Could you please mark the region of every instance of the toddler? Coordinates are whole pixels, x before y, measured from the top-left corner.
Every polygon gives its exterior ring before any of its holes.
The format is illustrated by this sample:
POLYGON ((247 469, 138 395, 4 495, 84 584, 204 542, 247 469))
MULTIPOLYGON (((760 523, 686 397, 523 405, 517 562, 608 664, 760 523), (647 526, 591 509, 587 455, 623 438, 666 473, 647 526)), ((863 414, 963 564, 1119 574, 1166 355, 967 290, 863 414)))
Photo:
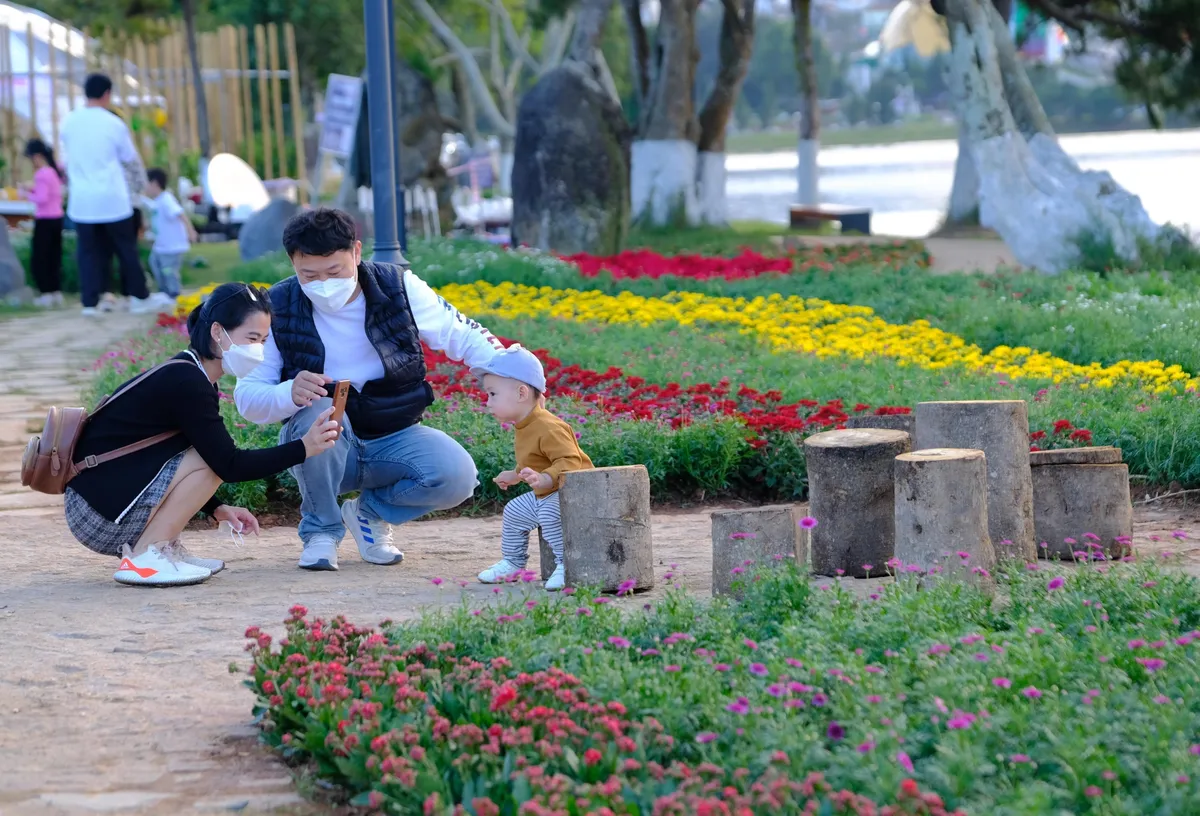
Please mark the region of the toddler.
POLYGON ((150 268, 160 292, 171 298, 178 298, 180 291, 180 279, 179 272, 185 255, 196 238, 196 232, 188 215, 175 197, 167 188, 167 173, 159 168, 153 168, 147 171, 146 202, 152 213, 152 227, 154 234, 154 242, 149 259, 150 268))
POLYGON ((538 527, 555 555, 556 567, 544 585, 547 590, 560 590, 564 587, 563 538, 558 492, 564 473, 593 468, 591 460, 580 448, 570 425, 544 409, 545 375, 540 361, 529 351, 517 344, 495 355, 488 365, 472 369, 471 373, 482 380, 482 386, 488 395, 487 410, 500 421, 515 423, 515 469, 501 472, 493 481, 504 490, 523 482, 532 488, 508 502, 503 510, 502 560, 479 574, 482 583, 497 583, 524 569, 527 561, 529 534, 538 527))

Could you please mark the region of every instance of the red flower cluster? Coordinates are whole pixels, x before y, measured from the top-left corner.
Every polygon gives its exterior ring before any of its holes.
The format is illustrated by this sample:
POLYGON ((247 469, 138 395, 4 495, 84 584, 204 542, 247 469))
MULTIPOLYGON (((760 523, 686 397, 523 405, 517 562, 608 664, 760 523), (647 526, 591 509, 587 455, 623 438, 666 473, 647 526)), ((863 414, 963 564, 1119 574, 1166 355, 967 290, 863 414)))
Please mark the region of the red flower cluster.
POLYGON ((1070 420, 1060 419, 1054 422, 1050 434, 1042 430, 1035 431, 1030 434, 1031 442, 1030 451, 1035 452, 1040 450, 1079 447, 1085 447, 1091 445, 1093 440, 1092 432, 1087 429, 1074 427, 1070 420))
POLYGON ((929 265, 928 255, 919 242, 897 242, 890 244, 861 244, 804 246, 780 256, 769 256, 744 248, 738 256, 730 257, 687 254, 665 256, 646 249, 628 250, 612 256, 599 256, 583 253, 562 257, 567 261, 576 265, 585 277, 594 277, 606 270, 616 279, 675 277, 703 280, 712 279, 737 280, 751 278, 764 274, 815 271, 832 271, 834 267, 861 264, 895 268, 911 263, 921 266, 929 265))
POLYGON ((948 815, 936 794, 922 794, 913 779, 904 781, 892 804, 881 808, 866 797, 844 790, 835 792, 819 773, 803 773, 783 751, 775 751, 766 767, 753 774, 748 768, 730 769, 709 761, 690 765, 678 757, 691 753, 652 716, 632 716, 621 702, 595 700, 577 678, 555 667, 532 673, 515 673, 506 657, 494 658, 487 663, 456 655, 454 643, 404 649, 373 630, 357 627, 341 618, 308 621, 306 608, 295 606, 287 622, 288 636, 274 652, 271 638, 255 626, 245 631, 254 664, 252 685, 266 710, 264 726, 272 744, 310 756, 322 774, 356 795, 354 803, 393 813, 466 813, 465 804, 476 814, 520 813, 541 816, 583 812, 602 814, 656 813, 665 816, 838 812, 863 816, 948 815))
MULTIPOLYGON (((716 383, 698 383, 685 387, 676 382, 660 385, 648 383, 642 378, 625 374, 620 368, 614 366, 602 372, 565 364, 542 348, 533 352, 542 361, 546 375, 548 392, 553 396, 578 399, 613 417, 667 422, 675 429, 700 418, 720 415, 740 418, 754 431, 810 432, 840 427, 850 415, 840 398, 822 404, 812 399, 786 404, 779 390, 761 392, 742 384, 734 388, 727 377, 716 383)), ((443 396, 461 394, 482 400, 485 396, 467 370, 441 353, 425 348, 430 384, 443 396)), ((876 414, 908 414, 911 408, 898 406, 885 406, 875 409, 876 414)), ((871 406, 859 402, 853 409, 854 414, 870 411, 871 406)))

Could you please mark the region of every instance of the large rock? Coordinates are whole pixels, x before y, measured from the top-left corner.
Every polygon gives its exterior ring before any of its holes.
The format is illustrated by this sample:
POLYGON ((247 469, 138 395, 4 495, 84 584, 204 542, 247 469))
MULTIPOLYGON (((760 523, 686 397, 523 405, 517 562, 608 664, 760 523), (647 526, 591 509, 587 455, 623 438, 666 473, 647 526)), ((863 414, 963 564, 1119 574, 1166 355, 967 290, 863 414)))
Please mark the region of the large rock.
POLYGON ((513 210, 511 232, 513 245, 526 245, 565 254, 583 252, 610 254, 620 251, 630 225, 630 129, 621 110, 597 81, 592 79, 585 68, 569 62, 547 73, 522 99, 518 115, 512 178, 513 210))
POLYGON ((0 235, 0 297, 6 297, 24 288, 25 284, 25 269, 17 258, 10 240, 7 224, 0 235))
POLYGON ((298 205, 285 199, 278 198, 271 201, 266 207, 250 216, 240 229, 238 234, 239 252, 242 260, 249 261, 282 250, 282 234, 287 223, 294 214, 300 210, 298 205))

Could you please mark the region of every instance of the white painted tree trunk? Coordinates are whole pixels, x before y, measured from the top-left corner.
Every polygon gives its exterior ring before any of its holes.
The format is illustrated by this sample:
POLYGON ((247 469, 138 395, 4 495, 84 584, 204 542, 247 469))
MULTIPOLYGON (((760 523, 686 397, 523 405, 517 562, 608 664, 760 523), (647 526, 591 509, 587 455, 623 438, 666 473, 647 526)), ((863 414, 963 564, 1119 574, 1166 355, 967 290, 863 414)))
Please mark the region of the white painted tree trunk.
POLYGON ((500 153, 499 162, 499 173, 497 182, 501 195, 506 196, 511 195, 511 181, 514 162, 514 156, 510 149, 509 151, 500 153))
POLYGON ((819 171, 818 160, 820 149, 820 140, 809 140, 801 139, 798 144, 797 187, 798 203, 805 206, 814 207, 819 205, 819 171))
POLYGON ((972 155, 971 147, 967 139, 967 128, 960 122, 958 130, 958 149, 946 220, 946 226, 978 224, 979 218, 979 196, 980 180, 972 155))
POLYGON ((952 29, 951 88, 979 178, 980 223, 998 232, 1021 264, 1055 275, 1078 262, 1078 238, 1089 232, 1107 236, 1120 256, 1135 260, 1140 239, 1153 240, 1159 231, 1136 197, 1116 183, 1108 173, 1081 170, 1059 145, 1048 127, 1035 122, 1045 114, 1030 108, 1028 80, 1011 54, 1000 52, 1013 47, 1000 17, 989 0, 952 0, 947 5, 947 20, 952 29), (1021 102, 1020 128, 1009 100, 1021 102), (1001 62, 1005 62, 1009 75, 1002 75, 1001 62))
POLYGON ((726 190, 726 156, 724 152, 699 152, 698 157, 698 177, 697 182, 698 216, 701 223, 717 226, 725 226, 728 221, 726 190))
POLYGON ((633 219, 652 225, 682 224, 695 225, 698 221, 698 206, 696 188, 698 154, 696 143, 686 139, 634 140, 631 152, 631 195, 633 219))

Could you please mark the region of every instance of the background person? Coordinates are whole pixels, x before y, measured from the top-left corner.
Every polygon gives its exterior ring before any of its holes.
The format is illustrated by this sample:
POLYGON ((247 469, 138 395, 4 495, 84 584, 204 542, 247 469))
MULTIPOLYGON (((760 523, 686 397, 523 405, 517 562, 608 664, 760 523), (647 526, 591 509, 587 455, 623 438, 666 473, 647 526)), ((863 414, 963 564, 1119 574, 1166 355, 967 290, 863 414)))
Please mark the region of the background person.
POLYGON ((35 168, 32 184, 25 192, 25 196, 35 207, 34 226, 31 250, 31 272, 39 292, 34 304, 44 307, 62 306, 63 295, 61 290, 63 211, 63 179, 51 149, 41 139, 32 139, 26 145, 24 153, 31 161, 35 168))

